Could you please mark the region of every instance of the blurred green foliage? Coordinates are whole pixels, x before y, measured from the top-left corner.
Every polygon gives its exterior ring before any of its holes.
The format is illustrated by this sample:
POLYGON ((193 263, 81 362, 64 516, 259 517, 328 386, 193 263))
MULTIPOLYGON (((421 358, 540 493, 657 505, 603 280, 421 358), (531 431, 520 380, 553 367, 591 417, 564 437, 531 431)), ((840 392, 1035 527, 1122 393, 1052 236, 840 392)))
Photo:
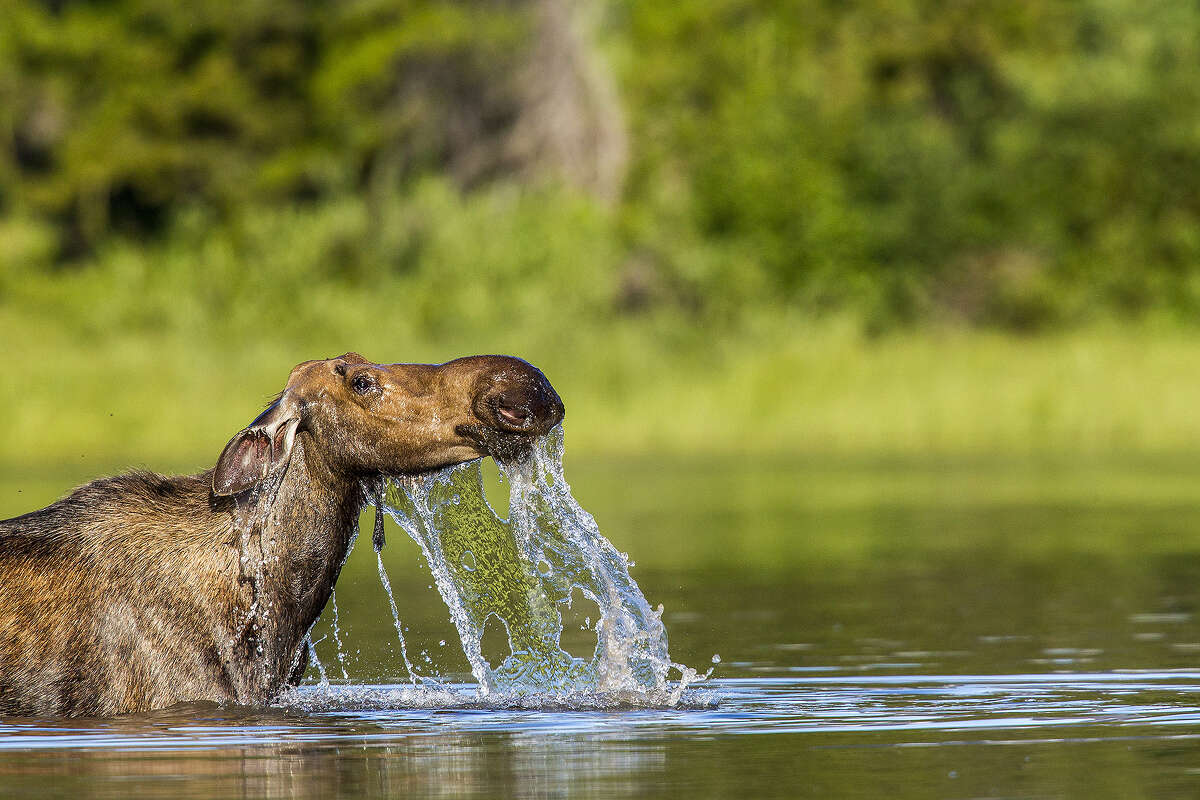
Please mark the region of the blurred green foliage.
POLYGON ((697 237, 738 251, 741 263, 760 265, 770 289, 808 307, 858 306, 874 326, 931 315, 1026 330, 1109 311, 1133 316, 1157 309, 1193 319, 1200 283, 1200 9, 1195 4, 1125 0, 1031 0, 1027 2, 898 0, 840 3, 821 0, 720 0, 672 5, 627 2, 627 99, 636 123, 636 159, 626 203, 643 227, 667 241, 680 208, 697 237))
MULTIPOLYGON (((571 282, 597 304, 574 303, 601 317, 666 305, 696 315, 701 325, 737 324, 772 309, 852 310, 871 332, 930 318, 1029 331, 1104 315, 1194 317, 1200 296, 1200 6, 1130 0, 967 0, 950 4, 921 0, 721 0, 662 4, 609 0, 592 37, 614 69, 632 139, 625 190, 612 210, 597 201, 602 256, 571 282)), ((0 269, 120 268, 105 260, 123 238, 201 240, 210 233, 236 249, 267 207, 320 206, 335 220, 350 196, 366 202, 364 222, 306 267, 304 286, 402 274, 428 256, 424 237, 453 235, 454 221, 391 223, 384 211, 395 195, 411 204, 427 177, 451 172, 452 149, 512 122, 514 82, 539 4, 517 0, 246 0, 180 4, 166 0, 8 0, 0 30, 0 269)), ((541 231, 511 234, 508 226, 537 225, 516 212, 495 222, 508 247, 563 235, 552 212, 541 231)), ((452 302, 439 271, 424 270, 431 280, 409 294, 416 306, 452 302)), ((515 180, 500 167, 474 169, 456 190, 515 180)), ((211 293, 236 294, 238 281, 281 283, 264 274, 246 278, 212 275, 211 293)), ((524 285, 560 284, 561 261, 532 270, 524 285)), ((270 236, 279 249, 303 247, 311 232, 280 229, 270 236)), ((555 190, 542 188, 546 207, 557 204, 555 190)), ((275 257, 246 268, 266 274, 275 257)))
POLYGON ((114 233, 163 234, 179 212, 199 207, 218 223, 255 204, 308 201, 361 190, 389 148, 400 146, 415 165, 437 160, 439 143, 418 140, 433 118, 454 106, 456 87, 494 83, 490 76, 504 73, 522 28, 520 9, 479 2, 381 2, 370 0, 333 4, 279 0, 224 0, 183 4, 162 0, 90 3, 49 0, 12 0, 0 20, 0 193, 7 213, 25 215, 54 227, 59 260, 85 255, 114 233), (416 73, 452 76, 457 84, 421 97, 442 101, 416 108, 396 102, 401 82, 416 73))

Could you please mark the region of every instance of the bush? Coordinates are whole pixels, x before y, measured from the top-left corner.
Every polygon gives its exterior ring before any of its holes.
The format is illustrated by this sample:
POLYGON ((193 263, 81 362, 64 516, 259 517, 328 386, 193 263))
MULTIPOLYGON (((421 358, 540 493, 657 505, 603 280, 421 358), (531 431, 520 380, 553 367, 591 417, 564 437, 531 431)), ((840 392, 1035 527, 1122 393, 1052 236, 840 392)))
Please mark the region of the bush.
MULTIPOLYGON (((483 281, 490 293, 521 306, 513 285, 535 297, 557 295, 569 281, 561 241, 585 239, 599 252, 605 279, 580 278, 592 314, 640 314, 662 307, 695 322, 741 325, 777 302, 810 314, 852 311, 874 332, 933 319, 1034 331, 1104 315, 1195 318, 1200 294, 1200 6, 1120 0, 1000 2, 733 0, 658 4, 611 0, 601 7, 598 50, 615 65, 625 112, 605 100, 603 70, 579 18, 561 15, 567 0, 360 0, 328 6, 270 0, 181 4, 163 0, 11 0, 0 23, 0 212, 5 215, 0 261, 47 271, 184 230, 211 272, 212 251, 267 241, 249 276, 227 275, 198 300, 243 285, 288 286, 297 270, 349 287, 415 270, 456 282, 488 244, 432 239, 428 215, 455 206, 450 218, 476 225, 507 201, 532 228, 511 232, 496 265, 512 282, 483 281), (623 159, 622 116, 630 121, 631 158, 612 224, 547 208, 546 216, 583 229, 572 234, 533 222, 532 204, 557 198, 554 173, 610 199, 623 159), (307 208, 324 220, 308 255, 274 254, 259 226, 307 208), (265 207, 297 209, 263 218, 265 207)), ((443 291, 415 313, 419 323, 440 330, 449 314, 489 314, 486 302, 450 311, 443 291)))

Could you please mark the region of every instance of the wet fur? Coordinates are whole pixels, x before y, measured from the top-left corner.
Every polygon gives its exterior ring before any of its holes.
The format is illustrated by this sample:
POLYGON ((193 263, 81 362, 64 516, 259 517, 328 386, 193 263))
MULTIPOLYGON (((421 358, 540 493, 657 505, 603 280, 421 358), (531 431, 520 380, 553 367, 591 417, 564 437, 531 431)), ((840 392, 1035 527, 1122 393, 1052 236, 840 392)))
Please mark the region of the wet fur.
POLYGON ((198 700, 252 704, 267 702, 289 682, 297 682, 306 664, 305 635, 326 604, 354 536, 363 499, 358 482, 333 487, 314 479, 300 452, 276 486, 238 497, 216 497, 210 492, 211 472, 173 478, 141 471, 95 481, 45 509, 0 523, 0 715, 104 716, 198 700), (249 544, 249 561, 243 565, 243 529, 249 544), (254 564, 266 555, 261 578, 254 564), (252 620, 250 610, 257 596, 259 603, 252 620))

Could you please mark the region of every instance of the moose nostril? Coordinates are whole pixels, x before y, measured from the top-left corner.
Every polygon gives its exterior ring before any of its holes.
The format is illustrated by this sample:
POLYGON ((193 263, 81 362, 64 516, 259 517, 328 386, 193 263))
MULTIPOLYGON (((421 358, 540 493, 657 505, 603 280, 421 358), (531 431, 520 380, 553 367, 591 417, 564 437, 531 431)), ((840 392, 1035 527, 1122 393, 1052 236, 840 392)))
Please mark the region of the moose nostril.
POLYGON ((517 427, 523 427, 529 422, 531 414, 528 410, 524 408, 499 405, 497 409, 497 413, 500 419, 507 423, 517 427))

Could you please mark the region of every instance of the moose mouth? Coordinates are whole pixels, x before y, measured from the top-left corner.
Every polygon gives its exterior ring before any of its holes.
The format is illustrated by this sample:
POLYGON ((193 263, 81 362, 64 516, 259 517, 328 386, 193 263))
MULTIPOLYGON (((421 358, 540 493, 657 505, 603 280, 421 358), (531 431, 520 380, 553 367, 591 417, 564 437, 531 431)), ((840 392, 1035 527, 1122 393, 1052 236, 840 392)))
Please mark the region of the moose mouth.
POLYGON ((455 430, 457 434, 473 442, 481 451, 498 460, 510 463, 521 460, 531 452, 537 433, 500 430, 490 426, 476 424, 474 425, 458 425, 455 430))

